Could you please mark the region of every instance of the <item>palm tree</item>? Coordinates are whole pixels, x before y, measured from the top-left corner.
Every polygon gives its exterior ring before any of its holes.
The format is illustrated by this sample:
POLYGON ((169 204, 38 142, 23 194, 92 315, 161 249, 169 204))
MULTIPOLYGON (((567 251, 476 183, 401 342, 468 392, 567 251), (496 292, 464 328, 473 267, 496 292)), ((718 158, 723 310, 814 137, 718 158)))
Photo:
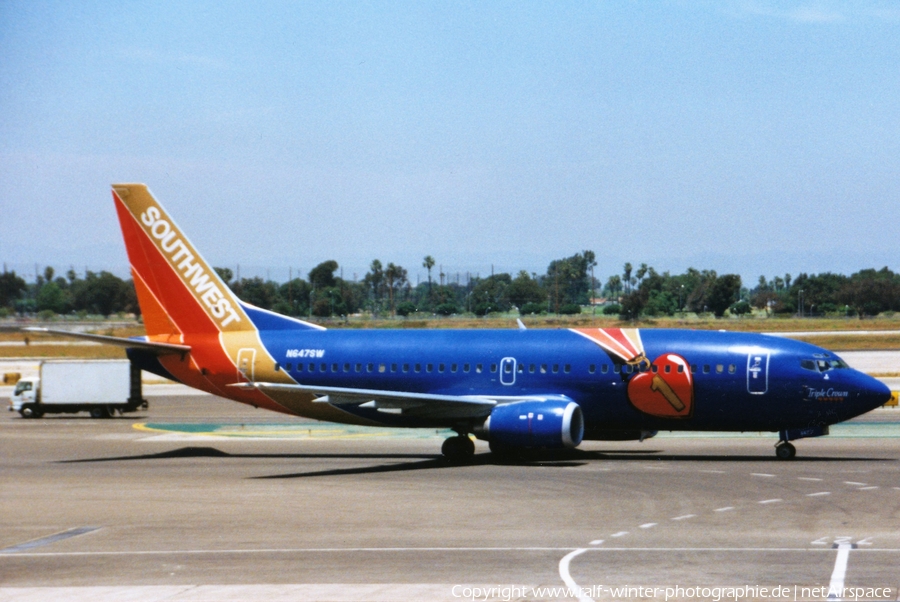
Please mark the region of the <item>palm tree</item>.
POLYGON ((428 274, 428 293, 429 307, 432 302, 432 292, 431 269, 435 266, 435 261, 433 257, 429 255, 426 255, 423 262, 423 267, 427 268, 428 274))

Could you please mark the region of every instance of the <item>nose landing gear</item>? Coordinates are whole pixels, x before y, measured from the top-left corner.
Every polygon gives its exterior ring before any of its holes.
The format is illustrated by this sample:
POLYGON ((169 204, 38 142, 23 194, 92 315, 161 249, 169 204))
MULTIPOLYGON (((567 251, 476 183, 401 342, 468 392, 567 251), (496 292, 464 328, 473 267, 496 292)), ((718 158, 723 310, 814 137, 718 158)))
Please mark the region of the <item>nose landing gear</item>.
POLYGON ((789 460, 794 458, 796 454, 796 447, 789 442, 784 440, 778 442, 775 447, 776 457, 781 460, 789 460))

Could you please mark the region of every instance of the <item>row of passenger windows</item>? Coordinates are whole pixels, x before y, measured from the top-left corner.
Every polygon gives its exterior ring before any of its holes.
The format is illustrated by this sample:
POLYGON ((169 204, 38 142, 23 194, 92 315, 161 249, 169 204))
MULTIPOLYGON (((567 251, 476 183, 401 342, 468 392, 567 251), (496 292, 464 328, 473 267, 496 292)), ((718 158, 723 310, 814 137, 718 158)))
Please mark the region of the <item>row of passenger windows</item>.
MULTIPOLYGON (((353 364, 299 363, 294 367, 293 363, 289 362, 284 365, 284 370, 289 371, 316 373, 337 372, 351 373, 351 367, 353 372, 382 373, 388 372, 419 373, 423 372, 423 364, 371 363, 364 364, 360 363, 353 364)), ((601 364, 600 371, 603 375, 609 373, 611 368, 613 373, 658 372, 660 366, 643 364, 642 366, 601 364)), ((538 373, 542 374, 551 373, 556 374, 560 372, 561 364, 527 364, 527 372, 531 374, 538 373)), ((469 374, 472 370, 472 364, 466 363, 462 364, 452 363, 449 366, 449 373, 463 372, 469 374)), ((693 363, 690 367, 691 374, 701 371, 704 375, 712 372, 712 365, 706 364, 701 367, 693 363)), ((437 373, 446 373, 449 365, 443 363, 437 363, 437 373)), ((504 363, 503 369, 505 373, 511 374, 513 370, 513 363, 504 363)), ((714 373, 721 374, 725 372, 725 364, 716 364, 714 373)), ((435 371, 435 364, 427 363, 424 367, 424 372, 431 373, 435 371)), ((474 364, 474 373, 480 373, 484 371, 483 363, 474 364)), ((526 364, 517 363, 517 372, 523 374, 526 370, 526 364)), ((727 365, 728 374, 736 374, 736 364, 727 365)), ((563 364, 562 373, 569 374, 572 370, 570 364, 563 364)), ((587 371, 594 375, 597 371, 596 364, 590 364, 587 371)), ((494 363, 489 366, 490 373, 498 372, 498 364, 494 363)), ((665 373, 671 372, 672 365, 665 365, 663 369, 665 373)), ((677 365, 677 373, 683 373, 685 366, 677 365)), ((275 370, 279 371, 282 365, 275 363, 275 370)))

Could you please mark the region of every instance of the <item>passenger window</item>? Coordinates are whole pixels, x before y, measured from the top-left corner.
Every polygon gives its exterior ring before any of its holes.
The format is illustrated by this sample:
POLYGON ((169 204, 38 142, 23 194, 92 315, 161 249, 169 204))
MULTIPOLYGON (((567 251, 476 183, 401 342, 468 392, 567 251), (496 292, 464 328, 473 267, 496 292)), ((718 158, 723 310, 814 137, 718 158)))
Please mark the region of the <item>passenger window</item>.
POLYGON ((633 369, 632 365, 628 364, 627 364, 623 366, 623 370, 625 374, 631 374, 633 370, 633 369))
POLYGON ((596 370, 596 366, 594 364, 590 364, 592 365, 589 365, 589 372, 590 374, 594 374, 596 370))
POLYGON ((716 365, 716 373, 718 374, 722 374, 724 370, 724 366, 720 364, 716 365))
POLYGON ((670 373, 671 369, 671 367, 670 365, 666 365, 664 368, 664 372, 666 373, 670 373))
POLYGON ((530 364, 529 367, 529 373, 534 373, 535 371, 535 364, 530 364))
POLYGON ((438 372, 443 373, 445 369, 445 364, 442 363, 438 365, 438 372))
POLYGON ((380 373, 384 373, 386 369, 386 365, 384 364, 379 364, 378 371, 380 373))
POLYGON ((455 364, 451 364, 451 371, 452 373, 456 373, 458 368, 458 365, 454 363, 455 364))
POLYGON ((552 370, 554 374, 559 372, 559 366, 558 364, 554 364, 552 370))
POLYGON ((571 365, 567 364, 565 365, 564 366, 564 373, 568 373, 567 374, 571 372, 571 365))
POLYGON ((308 366, 308 370, 310 373, 315 372, 315 365, 314 363, 310 363, 308 366))
POLYGON ((601 372, 604 374, 608 373, 609 366, 605 364, 601 366, 601 372))
POLYGON ((287 363, 285 367, 285 370, 289 372, 290 371, 292 370, 293 366, 293 364, 291 363, 287 363))
POLYGON ((297 371, 301 372, 304 371, 304 364, 300 363, 298 363, 297 366, 297 371))
POLYGON ((359 373, 361 370, 362 365, 358 363, 355 366, 355 372, 359 373))
POLYGON ((279 363, 277 362, 276 361, 274 365, 274 369, 276 372, 280 371, 281 368, 279 363))
POLYGON ((729 374, 735 374, 736 370, 736 365, 732 364, 730 364, 728 370, 729 374))
POLYGON ((496 373, 497 371, 497 364, 491 364, 490 369, 491 373, 496 373))
POLYGON ((331 365, 331 371, 334 372, 338 372, 338 364, 335 363, 331 365))
POLYGON ((703 373, 705 374, 709 374, 710 372, 710 365, 704 365, 703 368, 703 373))
POLYGON ((615 364, 613 368, 614 373, 618 374, 621 373, 621 366, 617 364, 615 364))
POLYGON ((504 371, 507 375, 508 374, 512 373, 512 366, 510 363, 506 363, 504 366, 504 371))
POLYGON ((415 368, 414 369, 416 373, 422 372, 421 371, 421 364, 417 364, 419 363, 415 364, 415 368))
POLYGON ((350 365, 349 363, 345 363, 343 366, 343 372, 345 372, 345 373, 350 371, 350 365))
POLYGON ((367 366, 367 372, 371 373, 372 372, 374 368, 374 364, 372 363, 368 363, 367 366))
POLYGON ((325 373, 323 372, 327 372, 327 364, 323 363, 319 365, 319 371, 325 373))
POLYGON ((653 373, 657 373, 658 371, 658 366, 654 364, 654 365, 651 366, 651 370, 653 373))
POLYGON ((478 365, 477 363, 475 369, 476 373, 481 373, 483 369, 483 365, 479 363, 478 365))
POLYGON ((406 363, 402 365, 402 370, 404 373, 408 373, 409 371, 409 365, 410 364, 406 363))
POLYGON ((691 373, 697 373, 698 370, 698 366, 695 364, 691 364, 690 369, 691 373))
POLYGON ((433 370, 433 364, 429 363, 430 364, 426 364, 426 372, 431 373, 433 370))
POLYGON ((468 373, 470 370, 470 364, 467 363, 463 365, 463 371, 464 373, 468 373))
POLYGON ((392 362, 390 371, 393 373, 397 372, 398 365, 395 363, 393 363, 392 362))
MULTIPOLYGON (((678 365, 677 372, 679 373, 683 373, 685 368, 684 365, 678 365)), ((668 372, 668 368, 667 366, 667 370, 668 372)))
POLYGON ((519 362, 517 369, 518 373, 524 373, 524 364, 520 363, 519 362))
POLYGON ((542 374, 546 374, 547 372, 547 365, 545 364, 541 364, 540 369, 540 373, 542 374))

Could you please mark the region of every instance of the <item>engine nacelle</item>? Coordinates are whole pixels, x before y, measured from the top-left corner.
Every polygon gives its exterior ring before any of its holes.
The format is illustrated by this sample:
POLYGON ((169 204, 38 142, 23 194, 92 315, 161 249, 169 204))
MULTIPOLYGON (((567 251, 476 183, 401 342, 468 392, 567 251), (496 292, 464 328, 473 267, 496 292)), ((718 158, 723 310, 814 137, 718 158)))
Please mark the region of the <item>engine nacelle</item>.
POLYGON ((480 428, 475 429, 474 434, 480 439, 498 443, 504 446, 519 448, 575 448, 582 442, 584 431, 584 423, 582 411, 579 405, 571 401, 551 400, 549 401, 526 401, 504 404, 496 406, 480 428))

